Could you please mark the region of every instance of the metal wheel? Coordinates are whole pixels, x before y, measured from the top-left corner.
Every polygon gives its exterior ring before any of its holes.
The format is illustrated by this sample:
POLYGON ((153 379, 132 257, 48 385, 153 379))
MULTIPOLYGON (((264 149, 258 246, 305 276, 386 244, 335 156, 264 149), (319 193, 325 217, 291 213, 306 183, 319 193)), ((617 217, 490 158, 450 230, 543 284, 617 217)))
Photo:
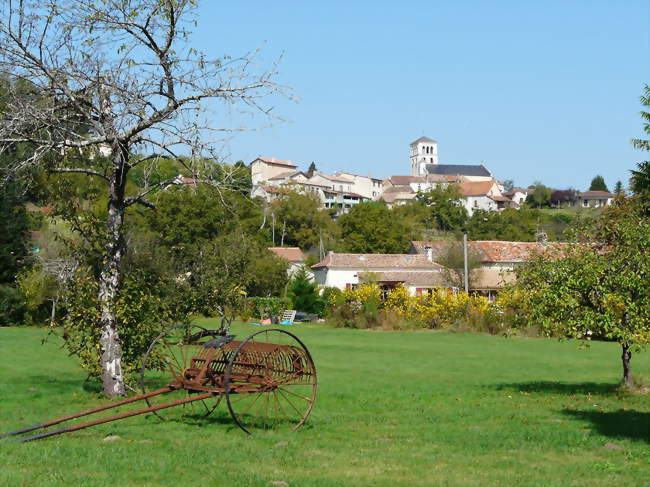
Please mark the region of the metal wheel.
MULTIPOLYGON (((169 328, 156 337, 150 345, 144 358, 140 375, 140 386, 142 393, 146 393, 161 388, 178 381, 182 377, 185 370, 191 366, 191 361, 203 347, 204 343, 221 334, 216 330, 209 330, 200 326, 191 324, 181 324, 169 328)), ((184 416, 209 415, 215 410, 223 396, 219 395, 214 398, 191 403, 178 407, 160 410, 153 413, 160 418, 166 420, 184 416)), ((192 393, 184 389, 171 392, 145 399, 150 407, 188 397, 192 393)))
POLYGON ((295 430, 304 424, 312 409, 316 397, 317 377, 314 362, 306 346, 294 335, 284 330, 270 329, 255 333, 242 342, 231 342, 231 346, 236 347, 225 370, 224 385, 228 407, 234 420, 249 435, 256 429, 288 429, 295 430))

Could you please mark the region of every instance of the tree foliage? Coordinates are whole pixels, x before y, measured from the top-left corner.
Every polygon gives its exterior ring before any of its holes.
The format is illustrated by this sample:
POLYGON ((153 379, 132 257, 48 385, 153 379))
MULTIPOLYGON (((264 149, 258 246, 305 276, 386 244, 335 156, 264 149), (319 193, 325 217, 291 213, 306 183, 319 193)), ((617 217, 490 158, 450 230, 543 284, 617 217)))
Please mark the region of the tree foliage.
POLYGON ((395 212, 387 207, 384 202, 366 202, 354 206, 348 213, 341 216, 338 220, 341 230, 343 249, 348 252, 357 253, 402 253, 407 252, 411 241, 417 238, 416 231, 411 223, 405 219, 395 218, 395 212))
POLYGON ((604 178, 600 175, 596 175, 592 180, 590 184, 589 191, 602 191, 609 192, 609 190, 605 182, 604 178))
POLYGON ((306 268, 302 266, 293 273, 287 289, 287 296, 291 299, 294 309, 304 312, 319 314, 323 313, 325 304, 319 293, 318 286, 311 278, 306 268))
POLYGON ((650 342, 650 223, 650 219, 643 215, 634 199, 619 196, 614 206, 606 208, 597 222, 582 229, 578 242, 565 247, 560 251, 541 254, 516 270, 517 278, 515 288, 519 290, 524 302, 522 309, 527 313, 530 324, 539 325, 550 335, 588 340, 598 338, 619 342, 622 347, 624 385, 633 386, 630 364, 631 351, 650 342))
POLYGON ((464 200, 459 193, 457 185, 439 185, 427 192, 418 194, 417 200, 428 209, 428 214, 424 222, 426 226, 431 226, 440 230, 446 231, 460 229, 467 219, 467 212, 464 205, 464 200))

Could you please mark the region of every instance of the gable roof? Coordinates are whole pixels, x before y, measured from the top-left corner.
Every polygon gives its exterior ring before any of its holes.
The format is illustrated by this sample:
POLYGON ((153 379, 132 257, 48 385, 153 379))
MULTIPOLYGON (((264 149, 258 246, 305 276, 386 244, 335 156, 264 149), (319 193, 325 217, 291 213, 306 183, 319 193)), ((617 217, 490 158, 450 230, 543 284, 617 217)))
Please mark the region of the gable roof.
POLYGON ((425 136, 423 136, 419 138, 411 143, 410 145, 416 145, 421 142, 424 142, 437 143, 437 141, 431 139, 425 136))
POLYGON ((296 247, 271 247, 267 249, 279 257, 285 259, 291 263, 295 263, 304 261, 304 255, 300 248, 296 247))
POLYGON ((578 197, 583 198, 613 198, 614 194, 604 191, 585 191, 587 192, 582 192, 578 193, 578 197))
POLYGON ((429 260, 425 255, 419 254, 358 254, 336 253, 330 252, 322 261, 311 267, 316 268, 344 268, 369 270, 374 269, 386 269, 391 268, 396 270, 409 269, 431 270, 441 271, 444 267, 436 263, 429 260))
POLYGON ((463 196, 476 196, 487 195, 494 185, 496 181, 492 180, 487 181, 467 182, 457 183, 459 193, 463 196))
POLYGON ((259 157, 257 158, 251 162, 251 164, 259 160, 260 161, 270 164, 272 164, 290 167, 296 167, 298 166, 290 161, 285 161, 273 158, 269 158, 259 157))
POLYGON ((426 164, 426 172, 430 174, 451 175, 476 176, 491 177, 491 173, 482 164, 478 165, 464 165, 442 164, 426 164))
MULTIPOLYGON (((566 244, 557 242, 544 244, 537 242, 484 241, 470 241, 468 244, 469 248, 478 254, 483 262, 495 263, 500 262, 524 262, 530 259, 533 254, 560 249, 566 246, 566 244)), ((461 245, 461 242, 437 241, 428 242, 422 241, 412 241, 411 246, 411 252, 425 255, 425 247, 430 247, 433 253, 433 260, 439 259, 451 245, 461 245)))

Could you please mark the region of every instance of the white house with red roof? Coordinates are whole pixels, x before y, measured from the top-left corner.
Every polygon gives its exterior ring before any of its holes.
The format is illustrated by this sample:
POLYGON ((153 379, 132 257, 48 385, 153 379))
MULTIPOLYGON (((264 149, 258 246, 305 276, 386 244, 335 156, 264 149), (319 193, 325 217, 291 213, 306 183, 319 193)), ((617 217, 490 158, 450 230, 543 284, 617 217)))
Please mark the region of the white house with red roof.
POLYGON ((404 285, 412 295, 427 289, 447 288, 446 276, 444 272, 444 268, 425 255, 409 254, 354 254, 329 252, 323 260, 312 267, 316 283, 322 286, 333 287, 343 289, 356 287, 362 281, 374 281, 384 288, 390 288, 400 284, 404 285))

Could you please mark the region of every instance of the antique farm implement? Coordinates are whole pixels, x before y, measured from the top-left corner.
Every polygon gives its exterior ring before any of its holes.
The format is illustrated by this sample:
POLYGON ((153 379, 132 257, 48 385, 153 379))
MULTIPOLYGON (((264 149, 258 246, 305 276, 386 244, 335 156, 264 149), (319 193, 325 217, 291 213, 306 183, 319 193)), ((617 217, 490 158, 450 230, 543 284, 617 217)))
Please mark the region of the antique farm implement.
POLYGON ((165 420, 172 416, 207 416, 215 411, 224 398, 231 416, 239 428, 250 434, 256 429, 285 428, 295 430, 303 425, 311 411, 315 400, 317 384, 316 370, 308 348, 294 335, 281 329, 268 329, 253 334, 242 341, 236 341, 234 335, 227 335, 227 327, 212 331, 196 325, 177 325, 163 332, 151 343, 143 361, 140 377, 141 394, 105 405, 4 434, 0 437, 19 435, 139 401, 145 401, 147 407, 32 435, 20 437, 17 441, 30 441, 79 430, 92 426, 142 414, 152 413, 165 420))

